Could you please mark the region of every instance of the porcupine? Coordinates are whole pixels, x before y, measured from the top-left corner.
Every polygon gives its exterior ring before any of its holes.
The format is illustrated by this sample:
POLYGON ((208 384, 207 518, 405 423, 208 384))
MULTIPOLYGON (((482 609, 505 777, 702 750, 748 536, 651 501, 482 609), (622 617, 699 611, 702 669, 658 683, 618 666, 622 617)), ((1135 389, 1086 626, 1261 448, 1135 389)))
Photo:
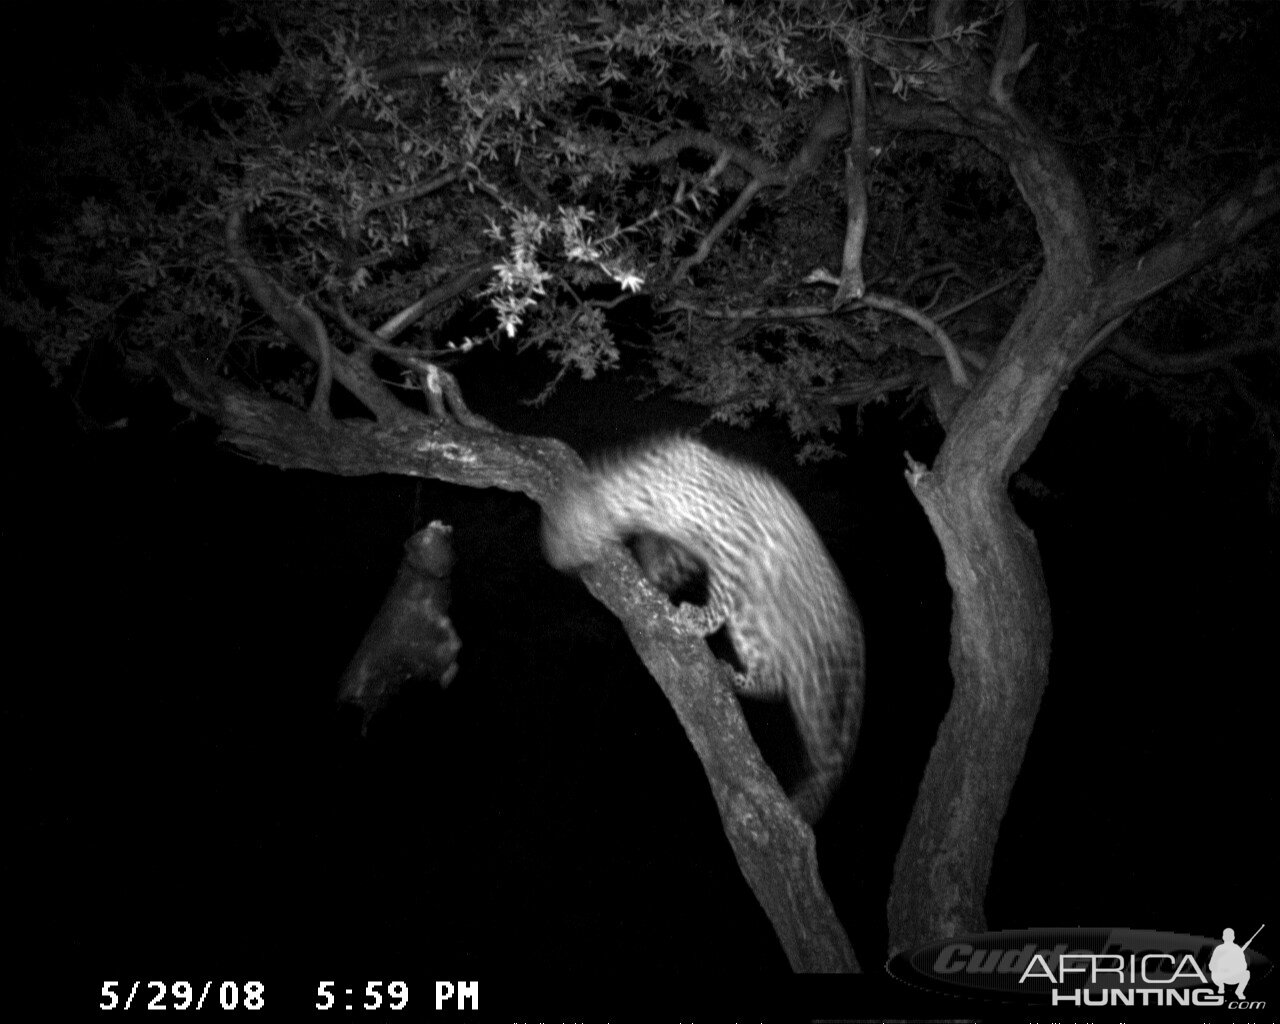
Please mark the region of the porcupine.
POLYGON ((783 485, 763 470, 721 454, 690 438, 665 438, 588 471, 568 483, 544 511, 541 536, 548 561, 559 570, 576 570, 599 559, 608 543, 628 542, 652 582, 670 594, 684 585, 695 572, 706 571, 706 606, 681 605, 680 619, 706 636, 723 626, 745 671, 735 677, 740 694, 787 700, 808 762, 805 776, 789 795, 803 817, 812 824, 823 813, 851 758, 861 711, 864 657, 860 617, 840 575, 807 516, 783 485))

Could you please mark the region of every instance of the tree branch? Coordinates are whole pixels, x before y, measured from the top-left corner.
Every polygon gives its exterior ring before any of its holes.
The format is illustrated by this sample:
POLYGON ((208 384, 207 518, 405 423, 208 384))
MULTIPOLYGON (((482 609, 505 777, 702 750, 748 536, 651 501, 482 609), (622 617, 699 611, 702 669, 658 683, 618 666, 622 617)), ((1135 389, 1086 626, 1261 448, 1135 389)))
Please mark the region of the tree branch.
POLYGON ((392 316, 376 329, 375 335, 385 342, 389 342, 434 308, 484 283, 494 273, 491 260, 472 264, 447 281, 436 286, 409 306, 392 316))
POLYGON ((461 170, 454 170, 440 175, 428 181, 421 182, 411 187, 383 195, 362 204, 356 212, 356 226, 371 213, 390 206, 406 204, 430 194, 458 180, 461 176, 461 170))
POLYGON ((915 324, 927 333, 937 343, 947 363, 953 383, 960 387, 967 389, 972 387, 959 352, 947 333, 939 324, 922 312, 907 304, 893 298, 872 293, 862 296, 861 303, 869 307, 893 313, 915 324))
POLYGON ((690 148, 717 158, 726 158, 764 185, 784 185, 786 181, 786 168, 774 164, 743 146, 723 141, 713 133, 698 129, 682 129, 670 133, 650 145, 642 147, 624 147, 617 153, 627 164, 646 165, 668 162, 690 148))
POLYGON ((1002 24, 988 86, 988 94, 996 106, 1007 109, 1012 107, 1012 94, 1017 74, 1027 67, 1038 45, 1034 44, 1024 51, 1022 47, 1025 39, 1025 12, 1021 3, 1010 3, 1006 9, 1002 24))
POLYGON ((1121 315, 1183 276, 1197 269, 1266 220, 1280 213, 1280 163, 1273 163, 1261 169, 1248 181, 1242 183, 1218 199, 1186 228, 1134 258, 1117 265, 1101 285, 1099 315, 1106 320, 1121 315))
POLYGON ((225 228, 226 246, 231 263, 261 307, 299 348, 319 364, 320 371, 316 389, 316 401, 322 400, 327 414, 329 379, 336 379, 379 420, 395 420, 403 414, 404 407, 369 368, 333 349, 320 317, 299 297, 293 296, 260 268, 248 253, 244 243, 244 208, 238 205, 228 215, 225 228))
POLYGON ((673 159, 686 149, 694 149, 718 158, 725 158, 749 174, 760 187, 779 186, 790 188, 814 171, 825 155, 828 146, 846 130, 847 116, 843 96, 834 93, 824 104, 810 128, 805 141, 792 159, 784 165, 775 164, 741 145, 724 141, 711 132, 698 129, 683 129, 672 132, 647 146, 623 147, 616 152, 627 163, 643 165, 661 163, 673 159))
POLYGON ((1128 338, 1111 343, 1107 351, 1152 375, 1163 376, 1179 376, 1199 374, 1217 368, 1227 367, 1236 359, 1263 353, 1280 354, 1280 337, 1242 339, 1231 344, 1198 351, 1180 352, 1157 352, 1139 345, 1128 338))
POLYGON ((695 252, 681 261, 673 273, 672 283, 678 283, 685 278, 690 270, 704 261, 709 256, 711 249, 728 228, 746 209, 754 197, 763 187, 760 179, 753 179, 741 191, 735 201, 706 234, 695 252))
POLYGON ((1002 278, 994 284, 948 308, 935 316, 936 321, 942 322, 957 315, 965 309, 1000 291, 1018 281, 1024 273, 1031 269, 1032 264, 1026 264, 1002 278))
POLYGON ((862 266, 863 247, 868 227, 868 207, 866 183, 867 144, 865 70, 862 52, 855 47, 851 49, 849 60, 851 101, 850 112, 852 127, 850 140, 846 150, 845 172, 846 228, 840 280, 833 298, 833 307, 837 308, 849 301, 861 298, 866 289, 862 266))

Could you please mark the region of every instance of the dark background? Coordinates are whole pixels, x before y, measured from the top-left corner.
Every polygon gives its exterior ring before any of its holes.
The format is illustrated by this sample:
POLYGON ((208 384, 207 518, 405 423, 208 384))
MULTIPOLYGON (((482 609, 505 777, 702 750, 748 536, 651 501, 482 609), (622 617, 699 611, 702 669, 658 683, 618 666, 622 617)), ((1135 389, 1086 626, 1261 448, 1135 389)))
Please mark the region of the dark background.
MULTIPOLYGON (((567 978, 606 1006, 619 991, 637 999, 637 981, 719 994, 719 978, 774 979, 787 966, 727 847, 700 767, 672 714, 609 614, 540 559, 536 507, 520 496, 383 477, 348 480, 258 466, 213 443, 214 431, 151 393, 121 429, 86 436, 16 339, 6 337, 3 558, 9 589, 11 864, 18 937, 43 966, 67 964, 75 994, 107 977, 167 977, 291 970, 306 975, 480 977, 511 988, 567 978), (334 707, 336 683, 394 574, 406 536, 437 517, 455 526, 454 622, 464 644, 451 689, 412 688, 360 738, 357 720, 334 707)), ((987 907, 990 927, 1121 925, 1214 935, 1230 924, 1241 938, 1276 917, 1275 858, 1263 830, 1276 819, 1273 699, 1280 560, 1263 450, 1234 428, 1176 422, 1157 403, 1076 382, 1014 490, 1019 509, 1039 537, 1056 624, 1051 683, 1001 837, 987 907)), ((763 463, 792 486, 834 554, 865 617, 869 656, 866 713, 854 770, 818 834, 824 879, 867 970, 882 964, 891 866, 948 693, 949 595, 936 542, 905 484, 903 452, 927 461, 939 439, 927 425, 879 407, 844 433, 845 458, 813 469, 794 466, 785 432, 769 423, 746 434, 715 428, 705 438, 763 463)), ((539 389, 548 371, 533 359, 483 356, 462 376, 474 405, 506 429, 559 435, 588 453, 671 428, 697 428, 699 411, 659 401, 640 403, 624 378, 567 387, 543 410, 514 404, 539 389)), ((66 96, 148 43, 118 23, 87 22, 63 38, 66 96)), ((10 127, 33 114, 10 105, 10 127)))

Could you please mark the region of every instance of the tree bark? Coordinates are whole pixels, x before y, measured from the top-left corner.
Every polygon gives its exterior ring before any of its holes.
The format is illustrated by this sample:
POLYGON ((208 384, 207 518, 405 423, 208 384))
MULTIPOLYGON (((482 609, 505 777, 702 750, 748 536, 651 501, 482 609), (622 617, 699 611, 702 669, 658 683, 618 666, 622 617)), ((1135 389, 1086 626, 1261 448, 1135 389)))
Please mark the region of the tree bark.
MULTIPOLYGON (((1000 826, 1017 779, 1047 680, 1052 632, 1049 603, 1036 539, 1015 513, 1007 493, 1008 477, 1020 462, 1018 438, 1041 432, 1065 371, 1053 325, 1081 302, 1080 293, 1046 277, 1035 291, 976 393, 963 405, 932 471, 914 470, 909 479, 943 549, 953 600, 951 661, 954 683, 952 702, 940 728, 897 861, 888 910, 891 953, 940 937, 986 930, 982 908, 1000 826)), ((1093 333, 1077 315, 1080 345, 1093 333)))
POLYGON ((759 753, 727 679, 728 667, 714 660, 704 640, 684 635, 672 641, 672 607, 668 600, 645 581, 634 562, 618 549, 613 556, 582 574, 589 591, 619 618, 639 656, 657 681, 701 761, 720 813, 722 827, 744 876, 773 927, 793 971, 804 973, 847 973, 860 971, 853 949, 823 887, 818 868, 814 833, 800 818, 759 753))

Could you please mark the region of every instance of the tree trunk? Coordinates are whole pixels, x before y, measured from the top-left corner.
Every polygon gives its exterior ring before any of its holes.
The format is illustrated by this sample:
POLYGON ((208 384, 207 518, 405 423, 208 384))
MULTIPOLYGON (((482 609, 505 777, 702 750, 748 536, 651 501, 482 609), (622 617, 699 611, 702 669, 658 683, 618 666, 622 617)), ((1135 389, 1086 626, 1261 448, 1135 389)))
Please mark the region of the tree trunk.
POLYGON ((891 954, 938 937, 985 930, 983 906, 999 829, 1013 791, 1047 681, 1052 631, 1048 596, 1035 537, 1016 515, 1008 496, 1008 480, 1041 436, 1070 370, 1069 353, 1087 342, 1095 321, 1087 292, 1064 276, 1054 280, 1046 271, 974 393, 961 408, 932 471, 914 467, 909 479, 942 547, 953 598, 951 665, 955 686, 951 705, 941 727, 897 861, 888 911, 891 954))
POLYGON ((1029 529, 1017 517, 1008 498, 1008 480, 1035 448, 1069 380, 1135 306, 1220 254, 1236 240, 1280 212, 1280 165, 1270 165, 1211 205, 1184 230, 1101 276, 1090 256, 1088 223, 1074 178, 1054 156, 1053 146, 1025 124, 1009 163, 1037 217, 1045 247, 1045 269, 988 368, 958 412, 931 472, 914 467, 909 479, 942 547, 954 600, 950 661, 955 685, 952 704, 942 724, 896 864, 889 906, 890 953, 933 939, 986 928, 982 908, 998 834, 1047 682, 1051 634, 1050 611, 1037 545, 1029 529))
POLYGON ((892 953, 931 938, 985 930, 982 908, 1000 824, 1018 775, 1047 679, 1051 630, 1048 598, 1035 539, 1016 515, 1006 494, 986 481, 965 481, 956 473, 926 475, 915 485, 917 494, 941 542, 954 598, 951 661, 955 686, 951 706, 939 732, 909 827, 898 855, 888 912, 892 953))
MULTIPOLYGON (((941 544, 953 597, 951 664, 954 682, 953 701, 941 726, 896 863, 888 911, 890 954, 941 937, 985 929, 983 905, 999 831, 1047 683, 1052 631, 1048 598, 1036 540, 1016 515, 1008 496, 1008 480, 1036 446, 1078 361, 1099 326, 1100 305, 1094 290, 1100 272, 1085 195, 1053 141, 1011 100, 1012 84, 1029 53, 1023 50, 1024 19, 1020 3, 1007 8, 992 68, 975 65, 934 79, 935 103, 885 105, 884 121, 970 136, 1004 159, 1035 219, 1045 258, 1040 277, 985 372, 957 411, 932 472, 914 466, 908 478, 941 544)), ((938 26, 960 14, 958 5, 937 5, 938 26)))

